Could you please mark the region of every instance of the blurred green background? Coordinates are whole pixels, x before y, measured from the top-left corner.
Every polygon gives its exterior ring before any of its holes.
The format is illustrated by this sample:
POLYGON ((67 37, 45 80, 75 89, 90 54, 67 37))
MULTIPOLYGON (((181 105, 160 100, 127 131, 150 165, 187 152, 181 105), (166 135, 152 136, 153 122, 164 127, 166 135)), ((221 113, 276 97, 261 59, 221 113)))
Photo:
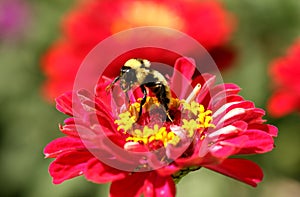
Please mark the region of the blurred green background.
MULTIPOLYGON (((9 33, 0 37, 0 168, 0 195, 4 197, 67 197, 108 196, 108 186, 89 183, 81 177, 70 180, 60 185, 53 185, 51 178, 48 173, 48 166, 51 160, 43 158, 42 150, 45 145, 55 138, 61 136, 57 126, 65 117, 55 110, 54 106, 44 100, 41 96, 41 91, 40 87, 44 77, 40 70, 40 57, 55 39, 59 37, 60 22, 64 14, 75 4, 75 0, 24 0, 26 13, 22 18, 20 27, 16 33, 9 33)), ((234 82, 243 88, 241 93, 246 99, 254 101, 258 107, 265 108, 267 100, 271 93, 271 82, 267 72, 270 61, 274 58, 284 54, 286 49, 300 34, 300 0, 240 0, 223 0, 228 10, 236 15, 238 22, 238 26, 231 42, 236 48, 239 54, 234 66, 223 73, 224 82, 234 82)), ((177 186, 178 192, 177 196, 234 197, 248 197, 252 196, 265 197, 295 197, 300 195, 300 142, 300 127, 299 114, 293 114, 280 119, 273 119, 266 116, 270 123, 276 125, 279 129, 279 136, 276 140, 276 147, 272 152, 262 155, 248 157, 256 162, 263 168, 265 176, 263 181, 256 189, 214 172, 203 169, 188 175, 177 186)))

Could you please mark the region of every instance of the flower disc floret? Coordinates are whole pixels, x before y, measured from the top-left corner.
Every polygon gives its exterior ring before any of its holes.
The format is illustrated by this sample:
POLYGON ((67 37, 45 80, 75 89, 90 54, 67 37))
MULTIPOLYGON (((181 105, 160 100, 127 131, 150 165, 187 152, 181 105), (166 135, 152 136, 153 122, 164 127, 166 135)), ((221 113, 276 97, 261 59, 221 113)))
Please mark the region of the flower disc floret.
MULTIPOLYGON (((141 125, 135 121, 137 116, 131 114, 136 114, 140 107, 140 99, 137 100, 137 102, 133 103, 128 107, 128 111, 119 114, 119 119, 114 121, 118 126, 118 130, 123 130, 123 133, 127 133, 129 135, 126 139, 127 142, 134 142, 139 143, 146 146, 154 142, 159 142, 165 147, 169 145, 169 144, 175 146, 180 142, 182 138, 186 139, 187 138, 192 139, 196 132, 200 132, 200 134, 207 128, 211 127, 214 128, 215 126, 212 122, 212 110, 205 110, 204 106, 197 102, 193 101, 189 103, 184 100, 179 100, 174 98, 171 105, 173 110, 180 110, 181 116, 178 117, 185 117, 178 121, 176 118, 173 122, 166 122, 162 125, 154 122, 152 127, 145 125, 141 125), (183 137, 176 134, 171 128, 173 125, 179 126, 184 132, 185 136, 183 137)), ((143 113, 147 113, 153 108, 161 106, 156 97, 147 97, 145 104, 143 106, 143 113)), ((143 115, 139 118, 143 119, 143 115)), ((154 116, 156 115, 154 112, 154 116)))

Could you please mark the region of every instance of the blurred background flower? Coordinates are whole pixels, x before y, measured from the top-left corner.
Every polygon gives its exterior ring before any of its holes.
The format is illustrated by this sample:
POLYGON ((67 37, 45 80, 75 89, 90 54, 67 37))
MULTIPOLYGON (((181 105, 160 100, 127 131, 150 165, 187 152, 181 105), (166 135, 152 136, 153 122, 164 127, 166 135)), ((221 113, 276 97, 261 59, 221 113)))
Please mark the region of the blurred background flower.
MULTIPOLYGON (((65 197, 107 196, 108 190, 107 186, 101 186, 87 182, 82 178, 77 178, 56 186, 52 185, 50 176, 47 171, 50 161, 43 159, 42 149, 50 141, 59 136, 57 123, 62 123, 65 117, 58 112, 42 98, 41 87, 49 74, 45 75, 45 70, 41 71, 41 67, 45 68, 45 63, 41 66, 40 59, 49 51, 54 50, 59 43, 74 43, 66 40, 68 36, 60 30, 64 29, 71 13, 86 9, 85 6, 78 6, 78 1, 74 0, 26 0, 0 0, 0 4, 4 2, 19 2, 15 5, 25 5, 25 13, 30 13, 22 16, 21 28, 15 34, 5 34, 11 38, 0 36, 0 141, 1 196, 10 197, 50 197, 54 196, 65 197)), ((233 33, 229 32, 229 36, 225 42, 229 46, 233 46, 238 55, 235 60, 233 65, 223 72, 223 81, 237 83, 242 89, 241 94, 248 100, 254 101, 257 107, 266 108, 269 99, 275 90, 274 77, 267 74, 272 62, 281 57, 286 59, 289 55, 288 50, 300 35, 300 1, 296 0, 246 0, 242 1, 228 0, 220 0, 222 4, 222 9, 234 16, 237 24, 233 33)), ((300 124, 298 113, 289 113, 279 118, 268 119, 270 123, 276 125, 279 129, 279 136, 276 140, 276 147, 273 152, 260 156, 250 157, 263 168, 265 175, 263 182, 255 189, 204 169, 190 174, 181 180, 178 186, 178 196, 184 196, 191 197, 196 196, 229 197, 248 197, 252 196, 265 197, 273 196, 280 197, 294 197, 300 193, 300 154, 299 132, 300 124)), ((74 56, 69 57, 71 45, 64 44, 60 54, 65 60, 58 58, 59 62, 67 62, 58 64, 66 71, 71 71, 67 65, 68 61, 74 61, 74 56)), ((92 12, 96 16, 104 18, 113 16, 113 13, 92 12)), ((220 54, 227 59, 227 55, 220 50, 220 54)), ((94 33, 89 31, 89 37, 94 37, 94 33)), ((5 31, 1 25, 0 32, 5 31)), ((0 17, 4 12, 1 8, 0 17)), ((79 59, 73 64, 78 65, 79 59)), ((17 15, 24 11, 17 11, 17 15)))
POLYGON ((281 117, 289 114, 296 111, 300 112, 300 39, 294 43, 287 51, 286 55, 280 58, 275 59, 270 66, 270 74, 273 82, 275 83, 273 88, 275 89, 268 103, 268 110, 272 116, 277 117, 281 117))
POLYGON ((216 1, 194 1, 186 0, 174 1, 168 0, 136 1, 116 0, 112 2, 108 0, 93 0, 91 1, 81 2, 71 11, 66 16, 62 23, 62 34, 58 40, 54 43, 46 53, 42 62, 42 68, 47 78, 44 87, 44 93, 48 98, 53 99, 68 90, 72 89, 75 76, 78 69, 82 61, 89 51, 93 48, 102 40, 111 35, 130 28, 141 26, 160 26, 173 28, 188 34, 200 42, 212 55, 220 68, 224 68, 232 62, 234 55, 233 49, 227 44, 233 31, 235 24, 235 20, 232 14, 227 11, 222 4, 216 1), (69 76, 64 75, 67 71, 69 76))
POLYGON ((22 34, 26 25, 29 21, 29 11, 25 2, 21 0, 1 0, 0 3, 0 42, 6 41, 11 39, 15 39, 22 34))

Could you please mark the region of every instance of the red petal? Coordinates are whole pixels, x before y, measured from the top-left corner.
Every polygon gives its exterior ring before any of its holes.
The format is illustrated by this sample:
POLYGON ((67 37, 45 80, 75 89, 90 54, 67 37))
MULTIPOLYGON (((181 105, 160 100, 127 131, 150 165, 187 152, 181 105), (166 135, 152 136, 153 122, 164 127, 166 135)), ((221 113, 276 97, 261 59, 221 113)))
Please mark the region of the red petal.
POLYGON ((81 141, 81 140, 77 138, 66 137, 62 137, 56 139, 51 142, 45 147, 44 152, 46 158, 54 158, 61 154, 68 152, 70 152, 80 150, 84 150, 86 149, 84 145, 81 141))
POLYGON ((72 99, 72 92, 68 92, 64 93, 64 94, 60 96, 55 99, 56 103, 56 106, 57 110, 61 112, 70 116, 73 116, 72 99))
POLYGON ((224 127, 225 126, 233 123, 237 121, 244 121, 248 123, 248 124, 263 123, 264 121, 262 118, 265 114, 264 110, 257 108, 251 108, 252 103, 248 101, 244 101, 246 102, 241 102, 233 104, 229 104, 228 103, 227 108, 221 108, 216 112, 213 115, 214 120, 214 124, 218 124, 215 126, 219 127, 222 123, 224 127))
MULTIPOLYGON (((111 94, 107 94, 109 93, 105 90, 108 85, 112 82, 112 79, 106 78, 101 78, 99 82, 96 85, 95 90, 95 94, 96 98, 101 98, 101 102, 106 103, 111 103, 111 94)), ((107 105, 106 107, 111 111, 111 105, 107 105)))
POLYGON ((278 134, 278 128, 272 125, 266 124, 250 124, 249 126, 248 124, 248 129, 252 129, 261 130, 266 132, 273 137, 276 137, 278 134))
POLYGON ((144 194, 145 197, 163 197, 167 196, 170 197, 175 196, 176 192, 176 188, 173 180, 171 177, 171 176, 164 177, 160 176, 156 173, 151 173, 151 174, 145 183, 144 194))
POLYGON ((91 181, 100 184, 109 182, 117 180, 124 178, 126 173, 122 171, 115 169, 100 162, 98 159, 94 158, 95 159, 91 159, 87 164, 86 170, 84 173, 86 178, 91 181))
POLYGON ((239 102, 244 101, 244 98, 242 96, 234 94, 230 95, 228 95, 228 94, 224 92, 223 95, 218 95, 218 97, 212 98, 210 103, 209 104, 211 110, 216 111, 220 109, 222 107, 227 103, 239 102))
MULTIPOLYGON (((83 119, 77 118, 69 118, 64 121, 66 125, 62 126, 60 124, 60 128, 61 132, 73 138, 80 138, 86 146, 91 143, 87 143, 95 140, 96 137, 98 140, 106 134, 107 137, 111 135, 111 134, 115 130, 109 130, 104 127, 103 128, 98 125, 91 122, 93 117, 96 117, 92 114, 90 119, 88 115, 87 117, 89 122, 84 123, 83 119), (91 125, 86 125, 89 124, 91 125), (89 126, 92 125, 94 126, 89 126)), ((105 122, 105 118, 103 121, 105 122)))
POLYGON ((53 178, 53 183, 55 184, 59 184, 66 180, 82 175, 86 167, 86 165, 89 159, 93 158, 93 157, 89 152, 85 151, 76 151, 72 152, 66 153, 57 157, 50 165, 49 170, 50 174, 53 178))
POLYGON ((74 92, 70 91, 68 92, 67 92, 55 99, 56 103, 56 106, 57 110, 70 116, 78 116, 83 114, 87 112, 83 107, 81 100, 82 99, 81 95, 76 95, 74 92))
POLYGON ((116 181, 112 182, 110 189, 110 197, 140 197, 143 191, 144 182, 148 175, 148 173, 141 173, 137 172, 135 173, 134 173, 121 180, 116 181))
POLYGON ((291 92, 280 91, 273 94, 273 95, 269 101, 268 104, 268 110, 271 116, 276 117, 278 118, 286 115, 296 110, 297 110, 297 108, 299 100, 300 99, 295 96, 293 96, 291 92))
POLYGON ((214 129, 212 129, 212 131, 207 135, 212 139, 216 139, 219 141, 230 138, 230 137, 235 136, 236 136, 243 131, 247 129, 248 124, 242 121, 239 121, 235 122, 231 125, 214 129))
POLYGON ((225 159, 221 164, 215 165, 205 165, 204 167, 223 174, 230 177, 238 180, 255 187, 257 186, 257 183, 261 182, 263 178, 263 173, 260 167, 256 164, 248 160, 244 159, 225 159))
POLYGON ((173 90, 178 98, 182 98, 181 99, 185 97, 187 92, 191 92, 191 88, 189 91, 188 89, 190 85, 190 81, 194 73, 195 69, 195 63, 193 59, 187 58, 180 58, 176 60, 174 68, 174 72, 171 81, 171 90, 173 90))
POLYGON ((225 95, 237 94, 241 89, 238 85, 231 83, 224 83, 226 84, 222 84, 216 85, 216 86, 212 88, 211 93, 213 96, 214 97, 220 95, 218 94, 225 95))
POLYGON ((79 127, 79 124, 78 124, 81 120, 82 119, 78 119, 74 120, 76 119, 72 117, 65 119, 64 123, 66 124, 64 125, 59 125, 60 131, 65 134, 71 137, 80 138, 79 134, 77 130, 77 127, 79 127), (77 125, 75 124, 76 122, 77 124, 77 125))
POLYGON ((240 101, 244 100, 241 96, 237 95, 240 90, 239 86, 238 86, 234 84, 220 84, 216 86, 212 88, 212 89, 210 92, 211 97, 210 105, 213 110, 216 110, 225 104, 231 102, 236 101, 240 101))
POLYGON ((253 129, 243 132, 243 136, 244 135, 248 137, 248 139, 245 144, 244 143, 242 150, 238 153, 241 154, 248 154, 259 153, 263 153, 271 151, 274 147, 274 140, 272 136, 266 132, 264 131, 253 129))
POLYGON ((162 176, 168 176, 174 174, 174 173, 179 171, 181 168, 176 165, 174 164, 176 163, 172 163, 168 164, 169 165, 163 167, 156 170, 158 174, 160 174, 162 176))
POLYGON ((230 156, 235 154, 241 149, 248 139, 248 137, 246 136, 240 136, 221 141, 217 143, 210 147, 210 152, 213 156, 217 158, 224 159, 230 156))

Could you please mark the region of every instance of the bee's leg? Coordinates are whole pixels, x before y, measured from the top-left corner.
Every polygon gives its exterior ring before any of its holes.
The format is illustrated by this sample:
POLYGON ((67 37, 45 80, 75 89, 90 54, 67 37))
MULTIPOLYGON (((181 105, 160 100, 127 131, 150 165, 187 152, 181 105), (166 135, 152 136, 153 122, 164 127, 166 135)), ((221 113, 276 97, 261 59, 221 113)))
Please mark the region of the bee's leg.
POLYGON ((146 85, 156 96, 159 102, 163 105, 164 109, 165 112, 167 117, 167 121, 173 122, 173 120, 170 115, 168 105, 170 101, 170 98, 167 97, 166 89, 164 85, 160 82, 148 82, 146 85))
POLYGON ((129 106, 131 102, 130 99, 130 98, 127 91, 125 91, 126 98, 128 102, 129 106))
POLYGON ((120 78, 120 76, 118 76, 104 89, 108 92, 120 78))
POLYGON ((142 112, 142 108, 146 101, 147 97, 147 91, 144 85, 140 85, 141 91, 142 89, 143 97, 141 101, 140 106, 139 116, 137 120, 139 120, 140 116, 141 118, 142 112))
POLYGON ((172 122, 173 122, 173 120, 170 115, 168 110, 166 110, 166 114, 168 119, 166 120, 172 122))

